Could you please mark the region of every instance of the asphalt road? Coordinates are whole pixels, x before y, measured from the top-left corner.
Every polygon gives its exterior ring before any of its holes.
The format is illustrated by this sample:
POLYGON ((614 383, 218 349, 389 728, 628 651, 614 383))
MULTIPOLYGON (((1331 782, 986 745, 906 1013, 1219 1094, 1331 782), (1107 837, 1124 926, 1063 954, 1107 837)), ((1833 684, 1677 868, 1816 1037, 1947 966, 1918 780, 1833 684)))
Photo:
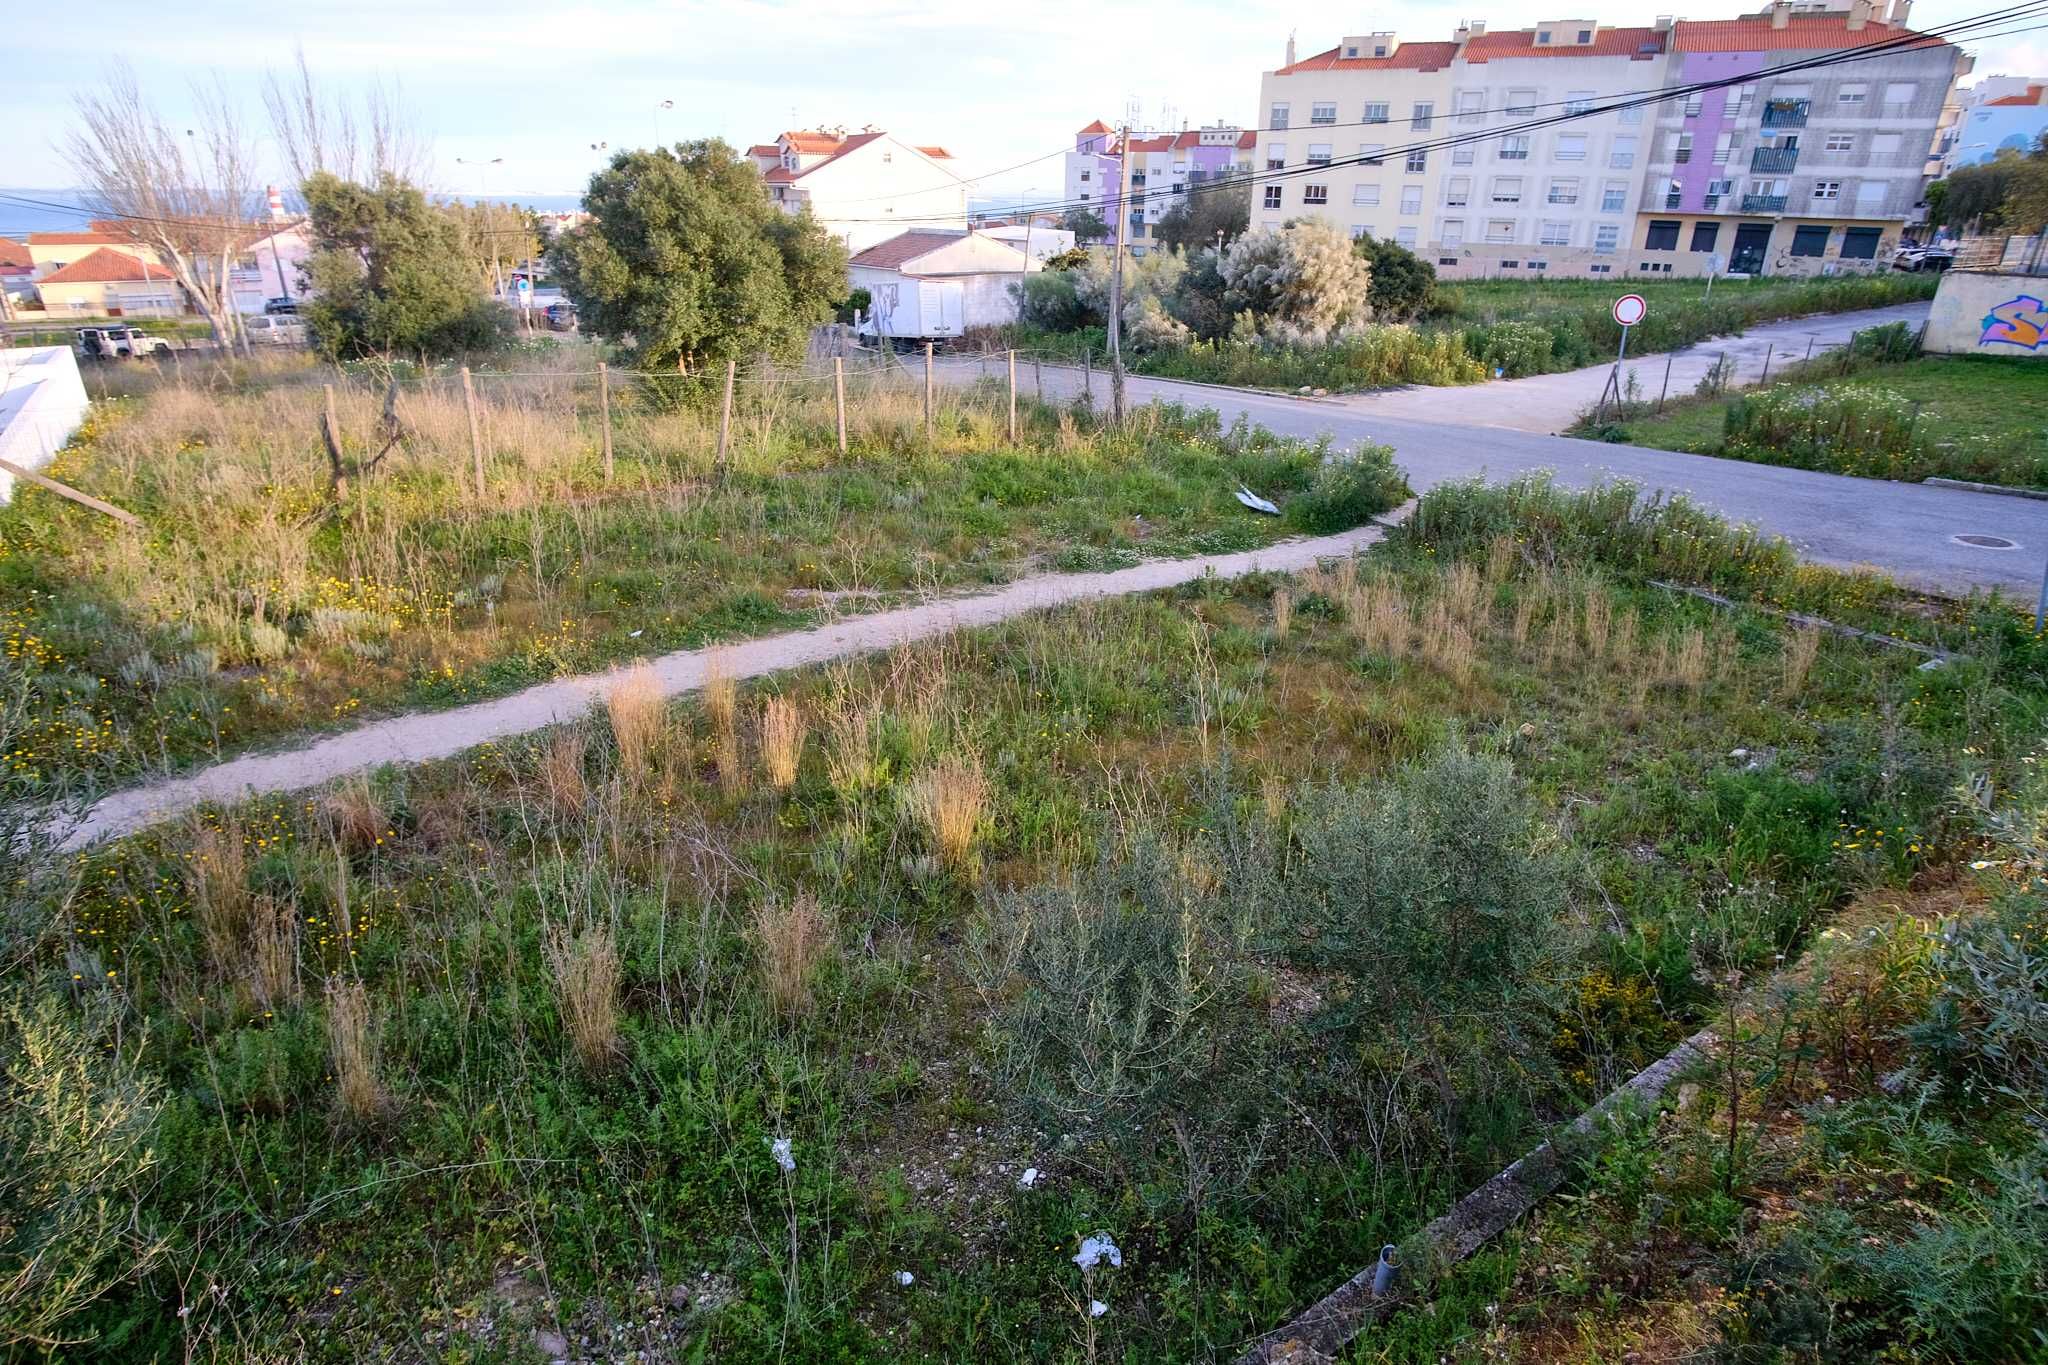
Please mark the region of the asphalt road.
MULTIPOLYGON (((1670 493, 1684 493, 1728 517, 1785 537, 1806 559, 1838 567, 1870 566, 1919 586, 1948 592, 1997 588, 2031 603, 2040 589, 2048 545, 2048 501, 1779 468, 1691 454, 1587 441, 1514 429, 1493 420, 1511 414, 1525 380, 1430 391, 1444 396, 1445 420, 1427 421, 1362 411, 1349 402, 1307 399, 1133 376, 1128 383, 1129 402, 1164 401, 1217 410, 1226 426, 1240 414, 1277 433, 1313 439, 1327 435, 1339 449, 1368 442, 1389 444, 1418 494, 1443 481, 1481 476, 1496 481, 1530 471, 1549 470, 1565 485, 1585 486, 1621 476, 1670 493), (1957 535, 1992 536, 2011 543, 2011 548, 1985 548, 1955 541, 1957 535)), ((971 382, 981 373, 998 376, 1001 363, 947 358, 937 368, 946 382, 971 382)), ((1048 366, 1041 371, 1047 396, 1079 394, 1081 372, 1048 366)), ((1099 371, 1092 377, 1095 401, 1108 405, 1108 378, 1099 371)), ((1020 366, 1020 389, 1031 380, 1020 366)))

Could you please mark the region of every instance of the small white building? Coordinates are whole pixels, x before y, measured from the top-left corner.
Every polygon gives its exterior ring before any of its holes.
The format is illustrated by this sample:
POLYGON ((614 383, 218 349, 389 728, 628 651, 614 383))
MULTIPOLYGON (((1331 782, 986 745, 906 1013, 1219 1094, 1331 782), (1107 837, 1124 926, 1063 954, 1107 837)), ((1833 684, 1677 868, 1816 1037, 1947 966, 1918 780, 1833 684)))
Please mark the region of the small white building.
POLYGON ((976 229, 976 235, 1006 244, 1020 251, 1027 251, 1033 262, 1041 264, 1049 258, 1070 250, 1077 244, 1074 232, 1060 228, 1034 224, 1007 224, 976 229))
MULTIPOLYGON (((46 465, 83 421, 90 402, 71 349, 62 345, 41 347, 0 349, 0 459, 31 470, 46 465)), ((0 469, 0 504, 10 499, 15 476, 0 469)))
POLYGON ((898 338, 952 336, 977 327, 999 326, 1017 320, 1018 300, 1014 290, 1028 273, 1042 269, 1034 239, 1032 256, 983 232, 916 229, 880 242, 854 255, 849 265, 849 279, 854 288, 868 290, 871 303, 862 333, 898 338))
POLYGON ((943 146, 909 144, 884 131, 871 128, 850 135, 841 130, 784 132, 774 143, 754 145, 747 154, 761 173, 771 199, 788 214, 807 210, 855 254, 912 228, 967 230, 967 182, 950 169, 951 155, 943 146))

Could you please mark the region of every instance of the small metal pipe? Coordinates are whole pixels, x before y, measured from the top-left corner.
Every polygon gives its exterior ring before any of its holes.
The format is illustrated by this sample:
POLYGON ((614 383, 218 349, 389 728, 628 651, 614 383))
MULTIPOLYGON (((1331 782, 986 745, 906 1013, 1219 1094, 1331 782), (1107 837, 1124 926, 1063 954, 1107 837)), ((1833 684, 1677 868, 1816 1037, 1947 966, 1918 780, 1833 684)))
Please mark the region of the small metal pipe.
POLYGON ((1390 1291, 1398 1269, 1397 1247, 1393 1244, 1387 1244, 1382 1247, 1373 1277, 1373 1293, 1375 1297, 1385 1297, 1390 1291))

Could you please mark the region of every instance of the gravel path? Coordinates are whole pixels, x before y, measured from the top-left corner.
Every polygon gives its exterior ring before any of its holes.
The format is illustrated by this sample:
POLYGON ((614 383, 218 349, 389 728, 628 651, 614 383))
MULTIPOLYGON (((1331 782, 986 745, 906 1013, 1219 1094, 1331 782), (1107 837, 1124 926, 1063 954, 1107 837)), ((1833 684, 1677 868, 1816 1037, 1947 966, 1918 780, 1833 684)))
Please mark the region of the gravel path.
MULTIPOLYGON (((109 794, 61 832, 60 845, 67 851, 130 833, 209 803, 312 788, 363 769, 449 757, 488 741, 521 735, 582 715, 605 694, 617 675, 607 673, 561 679, 494 700, 439 711, 411 713, 369 723, 304 746, 236 758, 183 776, 109 794)), ((1385 530, 1376 524, 1329 536, 1290 540, 1253 551, 1191 558, 1152 560, 1128 569, 1102 573, 1060 573, 1027 577, 985 594, 952 598, 846 619, 830 625, 711 648, 673 652, 648 660, 665 696, 699 688, 714 654, 729 677, 743 679, 870 652, 1077 601, 1113 597, 1172 587, 1210 574, 1231 579, 1259 571, 1297 571, 1321 559, 1351 554, 1380 540, 1385 530)), ((1406 506, 1383 520, 1406 516, 1406 506)))

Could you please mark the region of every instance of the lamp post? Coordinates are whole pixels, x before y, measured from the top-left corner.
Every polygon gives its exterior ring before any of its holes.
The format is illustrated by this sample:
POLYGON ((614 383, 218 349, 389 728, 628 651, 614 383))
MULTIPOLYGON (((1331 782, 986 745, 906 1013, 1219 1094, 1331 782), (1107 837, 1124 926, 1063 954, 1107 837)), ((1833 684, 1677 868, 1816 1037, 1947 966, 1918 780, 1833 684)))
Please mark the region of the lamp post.
POLYGON ((494 157, 487 160, 464 159, 457 157, 457 164, 476 167, 479 178, 479 203, 485 208, 486 222, 486 235, 490 243, 489 247, 495 295, 502 300, 503 285, 498 263, 498 251, 492 226, 494 218, 487 191, 488 167, 502 164, 503 157, 494 157))

